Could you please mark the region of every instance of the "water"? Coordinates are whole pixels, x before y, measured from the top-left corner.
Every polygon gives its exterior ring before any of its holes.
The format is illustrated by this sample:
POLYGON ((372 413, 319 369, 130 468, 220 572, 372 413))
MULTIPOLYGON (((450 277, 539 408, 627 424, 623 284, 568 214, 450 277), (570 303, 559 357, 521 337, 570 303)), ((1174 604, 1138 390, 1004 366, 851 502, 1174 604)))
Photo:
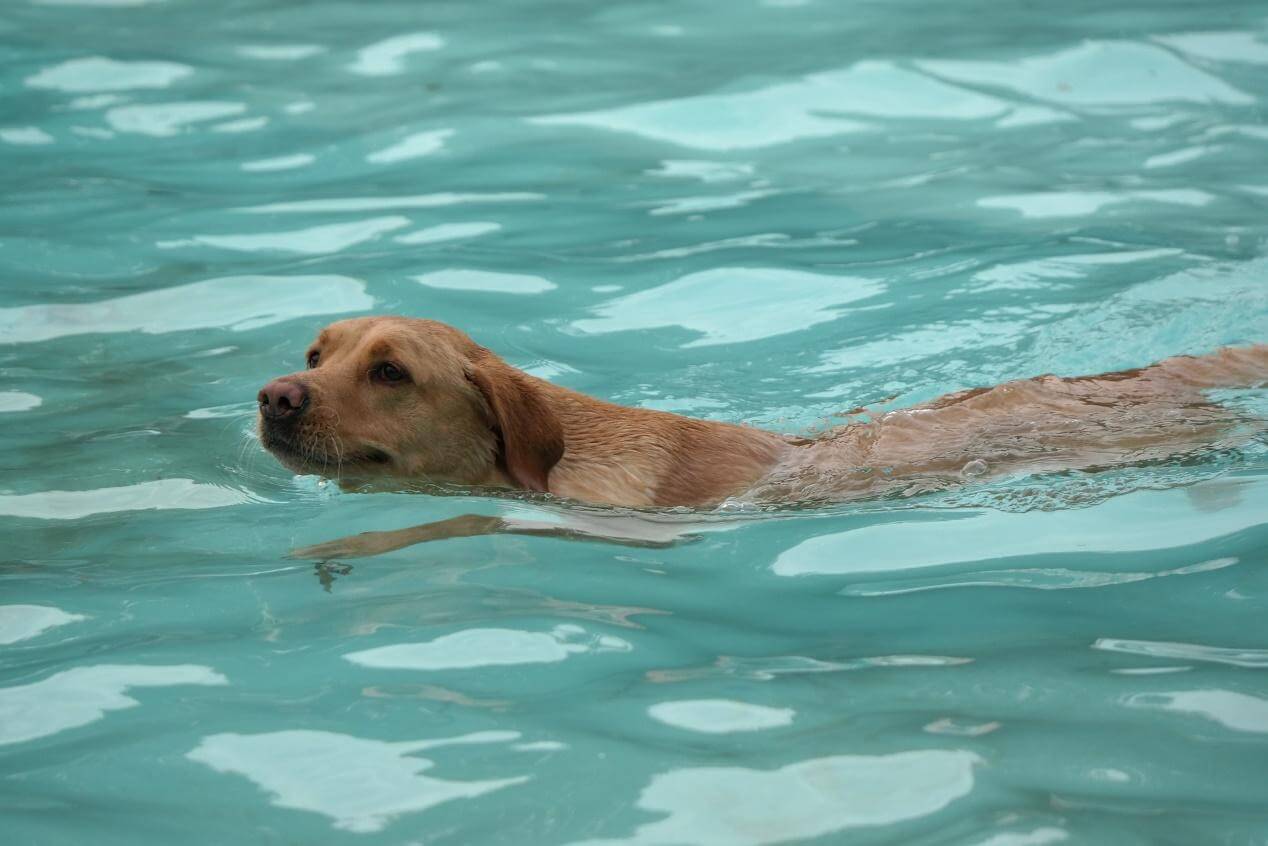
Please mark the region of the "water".
MULTIPOLYGON (((1268 460, 1262 443, 1150 467, 986 482, 930 498, 761 514, 671 515, 695 541, 661 548, 508 536, 459 539, 321 567, 285 557, 291 547, 475 512, 572 521, 596 516, 564 505, 464 496, 341 493, 283 471, 252 439, 253 395, 266 378, 296 369, 315 329, 340 315, 390 311, 453 322, 530 372, 615 401, 806 433, 857 407, 898 408, 960 388, 1045 372, 1088 373, 1268 338, 1267 10, 1259 3, 1078 2, 1053 9, 982 2, 474 4, 11 0, 0 15, 5 105, 0 133, 0 527, 4 540, 0 626, 0 814, 7 843, 943 843, 1268 843, 1268 460)), ((1227 393, 1227 403, 1268 414, 1264 392, 1227 393)))

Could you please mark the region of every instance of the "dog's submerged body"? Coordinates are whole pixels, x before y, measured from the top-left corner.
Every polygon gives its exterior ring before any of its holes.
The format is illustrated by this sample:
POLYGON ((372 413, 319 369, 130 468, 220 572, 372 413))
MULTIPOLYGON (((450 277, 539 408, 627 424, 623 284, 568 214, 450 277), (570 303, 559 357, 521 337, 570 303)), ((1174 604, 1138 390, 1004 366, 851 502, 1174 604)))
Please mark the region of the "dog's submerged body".
POLYGON ((342 484, 434 482, 540 491, 589 503, 625 506, 714 506, 730 498, 783 502, 826 501, 925 492, 997 474, 1104 467, 1153 461, 1245 439, 1244 419, 1203 396, 1205 388, 1268 385, 1268 345, 1229 349, 1205 357, 1176 357, 1144 369, 1080 378, 1039 377, 950 395, 926 404, 839 427, 815 439, 788 437, 754 428, 611 404, 541 380, 515 369, 458 330, 435 321, 374 316, 344 321, 326 327, 308 352, 309 369, 272 381, 259 393, 261 442, 290 469, 339 479, 342 484))

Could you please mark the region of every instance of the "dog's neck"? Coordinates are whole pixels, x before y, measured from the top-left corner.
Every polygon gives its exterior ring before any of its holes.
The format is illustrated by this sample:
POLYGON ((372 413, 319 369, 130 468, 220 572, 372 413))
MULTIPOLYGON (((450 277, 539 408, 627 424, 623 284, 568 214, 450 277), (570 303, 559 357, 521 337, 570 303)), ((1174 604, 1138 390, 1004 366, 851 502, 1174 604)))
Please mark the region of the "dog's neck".
POLYGON ((648 409, 621 407, 537 379, 536 384, 564 429, 565 453, 549 474, 550 493, 578 500, 624 506, 652 506, 675 505, 711 506, 744 492, 766 475, 792 447, 782 436, 750 427, 702 420, 648 409))

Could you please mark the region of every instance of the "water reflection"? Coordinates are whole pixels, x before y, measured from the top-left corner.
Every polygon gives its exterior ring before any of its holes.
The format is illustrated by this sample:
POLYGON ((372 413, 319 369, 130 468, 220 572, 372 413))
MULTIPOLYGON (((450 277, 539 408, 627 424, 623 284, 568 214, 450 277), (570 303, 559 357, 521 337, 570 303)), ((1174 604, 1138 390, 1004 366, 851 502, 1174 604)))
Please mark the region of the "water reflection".
POLYGON ((647 677, 650 681, 661 683, 682 682, 724 677, 731 677, 757 681, 772 681, 782 676, 839 672, 883 668, 920 668, 961 666, 973 662, 972 658, 956 656, 919 654, 895 654, 858 658, 843 658, 831 660, 799 655, 751 656, 720 655, 710 666, 648 671, 647 677))
POLYGON ((68 613, 56 607, 36 605, 0 605, 0 645, 9 644, 36 637, 53 628, 87 619, 84 615, 68 613))
POLYGON ((412 245, 434 243, 477 237, 499 231, 502 227, 497 222, 473 221, 440 224, 401 235, 395 236, 394 240, 399 243, 412 245))
POLYGON ((225 133, 237 133, 261 130, 271 122, 267 116, 256 116, 216 124, 211 127, 212 132, 225 133))
POLYGON ((950 576, 933 576, 896 582, 869 582, 864 585, 851 585, 840 592, 847 596, 887 596, 946 588, 977 588, 988 587, 1050 590, 1088 589, 1123 585, 1160 578, 1202 574, 1236 565, 1239 559, 1230 557, 1210 560, 1180 567, 1154 571, 1126 571, 1114 572, 1058 567, 1005 569, 960 573, 950 576))
POLYGON ((270 45, 240 45, 235 52, 244 57, 266 61, 294 61, 318 55, 326 51, 325 46, 314 44, 274 44, 270 45))
POLYGON ((1216 102, 1239 105, 1254 103, 1254 98, 1177 57, 1168 50, 1153 45, 1124 41, 1090 41, 1052 54, 1009 61, 969 61, 947 60, 916 62, 923 70, 956 82, 1010 89, 1027 97, 1074 106, 1104 106, 1189 101, 1204 103, 1216 102))
POLYGON ((573 328, 585 333, 603 333, 680 326, 701 336, 685 343, 684 348, 745 342, 791 333, 838 318, 843 305, 877 295, 885 289, 883 283, 858 277, 825 275, 778 268, 725 267, 689 274, 665 285, 617 298, 594 308, 594 317, 573 321, 573 328), (667 309, 665 303, 674 303, 673 309, 667 309))
POLYGON ((542 277, 533 275, 465 269, 446 269, 412 277, 417 283, 433 288, 513 294, 537 294, 557 289, 556 284, 542 277))
POLYGON ((627 640, 609 635, 592 635, 577 624, 562 624, 547 632, 533 632, 510 629, 482 628, 467 629, 426 642, 397 644, 349 653, 344 656, 349 661, 366 667, 433 671, 511 665, 561 662, 573 655, 608 652, 629 652, 633 647, 627 640))
POLYGON ((983 208, 1013 209, 1028 218, 1080 217, 1094 214, 1107 207, 1141 201, 1195 207, 1205 206, 1216 198, 1211 193, 1195 189, 1167 189, 1112 192, 1104 191, 1078 191, 1044 192, 995 196, 981 198, 976 203, 983 208))
POLYGON ((374 240, 384 234, 410 225, 410 219, 402 216, 387 216, 344 223, 321 225, 298 230, 225 235, 196 235, 189 239, 159 242, 158 247, 167 249, 199 245, 244 252, 278 252, 305 255, 321 255, 339 252, 353 246, 374 240))
POLYGON ((392 37, 375 43, 358 50, 356 61, 348 67, 352 72, 367 76, 388 76, 403 73, 406 69, 405 59, 412 54, 437 50, 445 45, 444 39, 432 33, 424 32, 417 32, 392 37))
POLYGON ((1268 64, 1268 45, 1260 32, 1230 30, 1224 31, 1192 32, 1161 36, 1155 36, 1154 41, 1176 49, 1191 56, 1212 61, 1255 64, 1268 64))
POLYGON ((1045 846, 1066 841, 1070 838, 1070 833, 1062 828, 1051 826, 1043 826, 1026 831, 1008 832, 1001 832, 976 842, 971 846, 1045 846))
POLYGON ((169 478, 116 487, 66 491, 44 491, 22 494, 0 494, 0 515, 4 516, 54 520, 73 520, 97 514, 142 510, 195 509, 220 508, 252 502, 252 498, 242 491, 185 479, 169 478))
POLYGON ((884 61, 865 61, 846 69, 812 74, 801 79, 741 93, 711 94, 620 107, 592 112, 546 116, 533 119, 536 124, 589 127, 637 134, 690 147, 719 151, 752 149, 806 139, 867 130, 871 125, 851 118, 885 118, 972 119, 998 117, 1008 112, 1012 105, 995 97, 951 85, 884 61))
POLYGON ((756 189, 724 195, 712 195, 678 198, 653 204, 649 212, 652 216, 695 214, 704 212, 731 209, 744 207, 754 201, 775 195, 778 191, 771 189, 756 189))
MULTIPOLYGON (((941 518, 901 519, 861 526, 851 531, 818 534, 780 553, 772 568, 778 575, 793 576, 812 574, 862 574, 939 567, 1038 554, 1136 552, 1165 549, 1177 544, 1185 546, 1225 536, 1260 524, 1262 515, 1256 507, 1242 504, 1207 514, 1194 510, 1183 490, 1145 492, 1121 496, 1087 509, 1012 513, 991 510, 959 511, 941 518), (1136 517, 1148 512, 1148 520, 1136 517)), ((1227 566, 1235 562, 1220 559, 1215 566, 1227 566)))
POLYGON ((0 745, 24 742, 88 724, 103 718, 107 712, 135 707, 141 703, 126 694, 131 688, 188 685, 216 686, 228 684, 226 677, 208 667, 199 665, 148 666, 144 665, 98 665, 69 669, 32 684, 0 689, 0 745))
POLYGON ((336 828, 357 833, 378 832, 398 816, 420 812, 445 802, 473 798, 530 780, 528 775, 477 781, 453 781, 421 774, 435 765, 435 761, 414 755, 423 750, 453 745, 502 743, 519 739, 519 733, 490 731, 445 738, 412 741, 388 742, 323 731, 292 730, 258 734, 223 733, 207 737, 186 756, 219 772, 244 776, 270 795, 268 800, 275 806, 318 813, 331 819, 336 828))
POLYGON ((36 395, 19 391, 0 391, 0 413, 20 412, 36 408, 42 405, 42 398, 36 395))
POLYGON ((533 201, 545 199, 545 195, 528 192, 462 193, 443 192, 431 194, 404 196, 381 196, 334 198, 279 202, 236 209, 241 212, 269 214, 284 213, 347 212, 433 208, 476 203, 500 203, 533 201))
POLYGON ((1233 731, 1263 734, 1268 734, 1268 699, 1228 690, 1211 689, 1133 694, 1126 698, 1125 703, 1128 707, 1163 710, 1183 714, 1192 714, 1217 723, 1233 731))
POLYGON ((754 165, 750 163, 702 160, 663 160, 659 169, 647 170, 649 175, 671 178, 693 178, 705 183, 714 183, 732 181, 752 176, 754 172, 754 165))
POLYGON ((90 93, 142 89, 164 89, 180 79, 193 75, 193 68, 179 63, 154 61, 117 61, 102 57, 90 57, 70 60, 43 70, 26 78, 25 83, 30 88, 57 90, 72 93, 90 93))
POLYGON ((390 164, 430 155, 444 149, 446 140, 454 134, 454 129, 441 129, 413 134, 396 143, 367 155, 366 161, 376 164, 390 164))
POLYGON ((210 101, 200 101, 116 106, 107 111, 106 119, 111 128, 119 132, 133 133, 155 137, 168 137, 177 135, 193 124, 201 123, 241 114, 247 110, 246 104, 238 102, 210 101))
POLYGON ((17 146, 41 146, 54 143, 56 138, 38 127, 30 126, 24 127, 8 127, 0 129, 0 141, 17 146))
POLYGON ((1063 287, 1060 280, 1079 280, 1089 277, 1102 267, 1150 261, 1155 259, 1183 255, 1181 250, 1170 248, 1096 253, 1083 253, 997 264, 974 273, 971 280, 974 284, 966 289, 977 293, 1001 290, 1043 290, 1050 291, 1063 287))
POLYGON ((818 837, 852 828, 890 824, 933 814, 973 791, 975 767, 983 762, 974 753, 958 750, 915 750, 888 755, 844 755, 807 760, 772 770, 725 767, 682 768, 654 776, 637 800, 638 808, 666 817, 655 822, 643 824, 628 838, 584 841, 589 846, 601 844, 697 844, 701 846, 759 846, 818 837))
POLYGON ((776 708, 727 699, 706 699, 671 701, 656 703, 648 708, 649 716, 666 725, 686 730, 710 734, 718 734, 755 731, 791 725, 796 711, 791 708, 776 708))
POLYGON ((259 276, 224 277, 170 288, 155 289, 116 298, 87 303, 34 305, 0 309, 0 345, 44 341, 68 336, 93 333, 141 332, 155 334, 210 328, 245 331, 300 317, 361 311, 371 308, 376 301, 365 292, 365 282, 344 276, 259 276))
POLYGON ((245 162, 240 165, 241 169, 248 172, 269 172, 287 170, 305 167, 315 162, 317 157, 306 153, 295 154, 245 162))
POLYGON ((1159 658, 1190 660, 1251 668, 1268 668, 1268 649, 1218 647, 1187 643, 1138 640, 1111 638, 1099 638, 1092 645, 1093 649, 1159 658))

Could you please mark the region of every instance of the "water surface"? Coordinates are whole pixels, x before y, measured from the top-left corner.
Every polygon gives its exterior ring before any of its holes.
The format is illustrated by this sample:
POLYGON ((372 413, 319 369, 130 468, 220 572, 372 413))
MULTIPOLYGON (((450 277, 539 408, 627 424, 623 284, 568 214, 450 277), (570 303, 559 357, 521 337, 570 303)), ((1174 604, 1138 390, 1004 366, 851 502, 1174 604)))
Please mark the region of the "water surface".
MULTIPOLYGON (((269 377, 300 368, 307 340, 330 319, 380 311, 453 322, 531 373, 617 402, 810 433, 858 406, 894 409, 958 389, 1047 372, 1069 375, 1145 365, 1164 356, 1268 339, 1268 126, 1268 13, 1260 3, 1075 2, 1052 10, 984 2, 380 3, 156 0, 11 0, 0 14, 0 187, 0 780, 0 820, 11 843, 762 844, 801 842, 991 844, 1268 843, 1268 458, 1263 444, 1111 473, 1009 479, 924 499, 694 519, 695 542, 661 549, 509 536, 460 539, 322 567, 285 557, 291 547, 475 512, 570 521, 576 508, 478 497, 342 493, 278 467, 253 438, 254 393, 269 377)), ((1268 413, 1263 391, 1222 396, 1246 412, 1268 413)))

